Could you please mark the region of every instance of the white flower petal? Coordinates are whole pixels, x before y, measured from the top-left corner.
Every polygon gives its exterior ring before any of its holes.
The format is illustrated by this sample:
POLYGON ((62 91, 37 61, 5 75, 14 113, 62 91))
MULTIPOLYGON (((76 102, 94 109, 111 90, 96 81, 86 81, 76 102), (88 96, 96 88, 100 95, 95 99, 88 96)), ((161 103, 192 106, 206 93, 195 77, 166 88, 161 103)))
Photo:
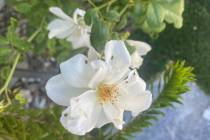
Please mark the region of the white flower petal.
POLYGON ((90 47, 90 37, 91 27, 86 25, 83 18, 86 12, 80 9, 76 9, 73 14, 73 19, 64 13, 60 8, 56 7, 51 7, 50 10, 52 13, 59 17, 59 18, 52 21, 48 26, 48 30, 50 31, 48 36, 50 39, 54 37, 56 37, 60 39, 64 39, 64 38, 71 42, 73 46, 73 48, 88 47, 90 47))
POLYGON ((111 67, 110 73, 109 74, 107 78, 107 81, 111 83, 117 82, 117 81, 121 80, 122 77, 129 71, 129 67, 131 63, 131 58, 129 53, 123 41, 112 40, 108 42, 105 47, 105 59, 106 63, 108 63, 111 67))
POLYGON ((127 43, 132 46, 136 47, 136 51, 138 52, 140 56, 146 55, 151 49, 150 45, 144 42, 132 40, 127 40, 127 43))
POLYGON ((104 105, 103 103, 103 108, 107 118, 111 121, 109 122, 112 122, 116 128, 121 129, 122 129, 124 123, 123 118, 123 114, 124 110, 115 104, 109 103, 105 103, 104 105))
POLYGON ((69 131, 74 134, 79 135, 83 135, 88 132, 92 130, 96 125, 99 118, 100 113, 102 109, 101 105, 97 103, 96 95, 95 91, 88 91, 78 97, 72 99, 70 107, 67 108, 62 114, 62 116, 60 120, 63 126, 69 131))
POLYGON ((127 80, 121 86, 120 94, 119 99, 119 103, 121 107, 125 108, 125 110, 130 111, 132 111, 132 115, 135 116, 139 114, 141 112, 149 108, 152 102, 152 95, 150 91, 146 91, 146 84, 138 75, 136 71, 132 71, 129 76, 127 80))
POLYGON ((129 66, 129 65, 131 61, 129 53, 123 41, 114 40, 110 40, 112 41, 107 42, 105 48, 105 61, 111 65, 118 67, 129 66))
POLYGON ((66 39, 72 43, 73 47, 73 48, 77 49, 76 48, 84 47, 88 47, 92 46, 90 44, 90 35, 87 33, 89 32, 88 29, 82 29, 82 28, 78 26, 79 27, 75 28, 76 30, 66 39))
POLYGON ((48 80, 47 84, 46 85, 46 89, 48 97, 56 103, 60 105, 67 106, 70 104, 70 99, 73 97, 78 96, 84 92, 86 90, 84 89, 71 87, 64 79, 60 73, 59 75, 57 75, 48 80))
POLYGON ((49 11, 58 17, 64 19, 65 20, 69 20, 73 22, 73 19, 63 12, 63 10, 57 7, 51 7, 50 6, 49 11))
POLYGON ((152 102, 152 95, 150 91, 141 91, 141 93, 137 94, 129 93, 131 92, 126 93, 120 97, 120 103, 121 101, 123 105, 125 109, 125 110, 130 111, 131 111, 133 116, 137 116, 140 112, 147 110, 150 106, 152 102))
POLYGON ((134 70, 130 71, 130 72, 127 79, 125 80, 122 86, 123 88, 124 86, 127 90, 132 92, 133 93, 137 93, 138 95, 139 91, 145 91, 146 89, 146 82, 140 77, 139 76, 137 71, 135 70, 134 70), (137 90, 132 88, 137 87, 139 88, 137 90))
POLYGON ((90 81, 88 85, 90 87, 96 89, 99 84, 106 78, 108 70, 107 71, 107 66, 105 62, 101 60, 95 60, 91 62, 91 65, 95 72, 95 74, 90 81))
POLYGON ((88 84, 92 77, 93 77, 94 73, 94 72, 89 62, 87 57, 81 54, 78 54, 68 60, 60 64, 61 73, 66 81, 72 86, 75 87, 84 88, 88 88, 88 84))
POLYGON ((139 68, 142 64, 143 63, 143 59, 139 54, 137 51, 135 52, 131 55, 131 67, 134 68, 139 68))
POLYGON ((78 16, 84 17, 86 12, 83 10, 78 8, 74 11, 73 16, 73 18, 76 23, 78 23, 78 16))
POLYGON ((110 123, 111 121, 107 118, 105 113, 103 109, 100 113, 98 123, 97 121, 96 128, 100 128, 106 124, 110 123))
POLYGON ((127 40, 126 42, 130 45, 135 47, 136 50, 134 52, 131 56, 131 67, 134 68, 138 68, 142 65, 143 61, 143 58, 140 56, 146 55, 151 49, 150 45, 148 45, 148 44, 144 42, 131 40, 127 40))
POLYGON ((90 48, 89 46, 88 55, 88 60, 91 61, 98 59, 99 59, 100 55, 92 46, 90 48))
POLYGON ((71 35, 76 29, 75 24, 64 20, 58 19, 54 19, 56 20, 51 21, 48 26, 47 29, 49 30, 49 34, 48 36, 50 39, 54 37, 56 37, 60 39, 63 39, 71 35))

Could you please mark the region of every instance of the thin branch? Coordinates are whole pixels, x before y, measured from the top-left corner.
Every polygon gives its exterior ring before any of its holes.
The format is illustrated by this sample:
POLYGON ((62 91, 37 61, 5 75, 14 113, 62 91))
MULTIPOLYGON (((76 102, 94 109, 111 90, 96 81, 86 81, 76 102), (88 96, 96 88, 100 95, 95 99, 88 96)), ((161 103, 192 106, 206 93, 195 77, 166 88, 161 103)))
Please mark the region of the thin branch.
POLYGON ((12 68, 6 81, 2 88, 0 90, 0 94, 4 93, 2 92, 5 91, 5 88, 6 90, 12 78, 15 71, 16 67, 21 55, 22 54, 18 53, 13 64, 12 68))

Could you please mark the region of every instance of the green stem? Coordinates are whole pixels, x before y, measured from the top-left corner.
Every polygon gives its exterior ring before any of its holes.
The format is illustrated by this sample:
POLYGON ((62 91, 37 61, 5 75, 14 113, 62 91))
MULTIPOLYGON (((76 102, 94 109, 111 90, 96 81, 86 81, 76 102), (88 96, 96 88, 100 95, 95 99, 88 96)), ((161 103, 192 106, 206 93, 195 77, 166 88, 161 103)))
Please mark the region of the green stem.
POLYGON ((128 4, 120 11, 119 15, 120 14, 121 17, 124 13, 125 11, 126 13, 127 8, 128 10, 129 4, 128 4))
POLYGON ((91 5, 95 8, 98 9, 98 8, 91 0, 87 0, 90 4, 91 5))
POLYGON ((31 35, 27 41, 30 42, 37 36, 40 31, 41 33, 41 27, 39 28, 31 35))
MULTIPOLYGON (((10 72, 8 77, 7 78, 5 83, 1 89, 0 90, 0 95, 6 90, 9 85, 10 82, 12 78, 15 71, 17 65, 19 61, 21 55, 19 52, 15 58, 14 62, 12 66, 12 68, 10 72)), ((41 30, 41 25, 29 38, 27 41, 30 42, 36 37, 41 30)))
POLYGON ((0 90, 0 94, 4 93, 2 92, 6 90, 11 80, 15 70, 18 62, 20 58, 21 54, 19 53, 18 53, 13 64, 12 68, 6 81, 4 85, 0 90))
POLYGON ((103 4, 97 8, 100 9, 101 9, 107 6, 108 4, 109 6, 118 0, 112 0, 108 2, 103 4))

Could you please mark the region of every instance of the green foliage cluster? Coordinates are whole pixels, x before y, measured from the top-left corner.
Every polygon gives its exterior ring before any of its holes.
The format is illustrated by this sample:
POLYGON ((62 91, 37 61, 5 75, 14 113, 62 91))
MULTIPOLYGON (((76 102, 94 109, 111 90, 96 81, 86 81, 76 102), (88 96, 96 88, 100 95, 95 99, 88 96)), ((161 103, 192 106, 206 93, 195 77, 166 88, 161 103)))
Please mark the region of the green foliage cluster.
POLYGON ((145 79, 149 79, 155 75, 163 70, 166 63, 170 60, 175 60, 180 59, 186 61, 187 65, 193 66, 195 68, 194 72, 195 72, 197 78, 197 82, 202 89, 208 94, 210 93, 210 73, 209 75, 210 67, 210 44, 210 27, 209 29, 210 21, 210 12, 209 8, 210 2, 207 0, 192 1, 188 0, 186 2, 186 8, 183 16, 184 18, 184 22, 183 26, 180 30, 176 30, 170 26, 155 39, 151 39, 146 35, 137 33, 133 38, 138 38, 140 36, 149 42, 153 48, 151 52, 146 56, 143 66, 141 69, 142 75, 145 79))
POLYGON ((166 0, 139 0, 139 2, 134 8, 136 16, 140 17, 138 18, 134 18, 138 21, 137 22, 144 31, 150 33, 151 35, 155 35, 153 34, 158 33, 164 30, 166 26, 166 23, 169 23, 174 24, 174 27, 179 28, 183 27, 182 26, 183 21, 182 14, 184 10, 184 0, 170 0, 172 1, 166 0))
POLYGON ((61 109, 57 107, 48 109, 27 109, 23 108, 23 105, 18 103, 12 102, 14 103, 13 105, 9 107, 4 111, 0 113, 0 139, 3 140, 56 140, 65 140, 77 138, 77 137, 72 135, 65 130, 64 130, 59 121, 60 113, 61 113, 61 109))

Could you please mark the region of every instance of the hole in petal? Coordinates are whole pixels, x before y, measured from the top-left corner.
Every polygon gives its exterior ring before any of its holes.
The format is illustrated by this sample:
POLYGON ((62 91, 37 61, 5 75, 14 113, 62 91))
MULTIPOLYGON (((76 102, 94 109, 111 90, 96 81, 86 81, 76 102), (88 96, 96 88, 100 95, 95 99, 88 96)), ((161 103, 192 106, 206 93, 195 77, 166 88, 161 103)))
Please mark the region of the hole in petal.
POLYGON ((65 112, 64 117, 67 117, 68 115, 68 113, 66 113, 65 112))
POLYGON ((115 59, 114 58, 114 56, 111 56, 111 60, 115 59))

